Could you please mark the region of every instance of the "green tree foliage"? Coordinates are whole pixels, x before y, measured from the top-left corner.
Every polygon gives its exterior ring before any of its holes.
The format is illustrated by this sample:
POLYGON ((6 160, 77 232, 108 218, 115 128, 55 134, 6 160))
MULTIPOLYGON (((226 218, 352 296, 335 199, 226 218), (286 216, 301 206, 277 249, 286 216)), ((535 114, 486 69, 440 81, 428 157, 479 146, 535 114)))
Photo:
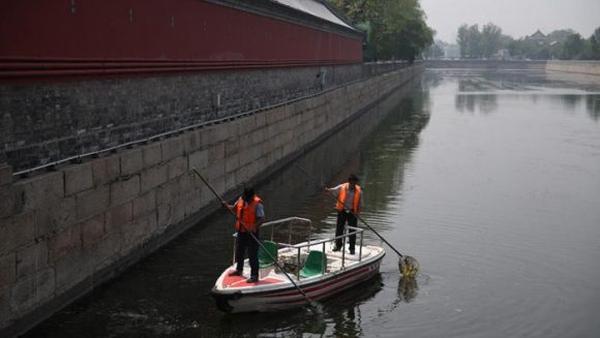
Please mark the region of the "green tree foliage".
POLYGON ((433 41, 433 31, 425 24, 425 14, 421 8, 418 0, 327 0, 348 17, 354 25, 366 31, 367 37, 367 44, 365 54, 366 60, 379 60, 400 59, 413 60, 423 52, 433 41))
POLYGON ((507 47, 510 55, 514 58, 520 59, 543 60, 550 59, 553 54, 552 50, 556 48, 546 43, 542 43, 538 41, 526 38, 511 41, 507 47))
POLYGON ((489 24, 484 25, 481 32, 480 46, 482 57, 489 58, 496 54, 501 47, 502 36, 502 32, 501 28, 491 23, 487 23, 489 24))
POLYGON ((467 33, 467 55, 472 58, 481 58, 481 34, 478 25, 473 25, 468 28, 467 33))
POLYGON ((469 33, 469 29, 467 24, 463 24, 458 28, 457 37, 457 43, 459 47, 460 51, 460 54, 461 58, 467 58, 468 56, 468 46, 469 36, 468 38, 469 33))
POLYGON ((431 59, 437 59, 441 58, 445 56, 444 47, 447 45, 442 41, 436 41, 425 50, 425 54, 426 58, 431 59))
POLYGON ((546 60, 555 58, 562 59, 600 60, 600 28, 599 26, 587 40, 571 29, 562 29, 551 32, 547 35, 540 34, 517 39, 502 34, 502 30, 496 25, 489 23, 479 30, 477 25, 470 26, 465 23, 459 27, 457 33, 457 40, 462 58, 491 58, 501 49, 507 49, 511 57, 515 59, 546 60))
POLYGON ((457 42, 460 48, 461 58, 489 58, 496 54, 502 46, 502 42, 506 40, 506 36, 503 36, 501 28, 491 23, 488 23, 480 30, 478 25, 469 26, 464 24, 459 27, 457 34, 457 42))
POLYGON ((585 59, 596 60, 600 60, 600 27, 598 27, 590 37, 587 42, 586 45, 585 49, 584 56, 585 59))
POLYGON ((568 36, 566 40, 562 46, 562 49, 560 57, 562 59, 579 59, 583 54, 585 47, 585 41, 580 34, 576 33, 568 36))
POLYGON ((547 39, 551 41, 554 41, 560 44, 563 44, 567 39, 570 35, 576 34, 575 30, 569 29, 559 29, 561 30, 557 30, 553 31, 547 35, 547 39))

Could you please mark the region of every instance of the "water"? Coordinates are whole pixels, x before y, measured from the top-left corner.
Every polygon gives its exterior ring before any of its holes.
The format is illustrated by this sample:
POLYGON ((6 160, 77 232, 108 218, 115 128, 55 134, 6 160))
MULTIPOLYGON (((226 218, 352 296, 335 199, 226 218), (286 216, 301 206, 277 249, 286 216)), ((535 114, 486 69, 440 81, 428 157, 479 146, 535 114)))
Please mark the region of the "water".
POLYGON ((365 193, 363 218, 404 252, 419 259, 423 273, 413 282, 403 280, 398 272, 396 255, 389 249, 377 278, 324 303, 319 315, 303 310, 264 314, 227 315, 219 312, 208 294, 215 278, 231 260, 231 220, 226 213, 216 214, 98 290, 50 318, 30 332, 30 336, 258 336, 507 337, 600 337, 600 108, 600 78, 523 71, 501 72, 430 70, 410 91, 408 100, 395 94, 260 187, 269 218, 297 215, 313 219, 317 238, 334 232, 335 215, 332 201, 319 190, 320 183, 335 184, 354 171, 361 177, 365 193), (298 165, 312 174, 310 179, 297 169, 298 165))

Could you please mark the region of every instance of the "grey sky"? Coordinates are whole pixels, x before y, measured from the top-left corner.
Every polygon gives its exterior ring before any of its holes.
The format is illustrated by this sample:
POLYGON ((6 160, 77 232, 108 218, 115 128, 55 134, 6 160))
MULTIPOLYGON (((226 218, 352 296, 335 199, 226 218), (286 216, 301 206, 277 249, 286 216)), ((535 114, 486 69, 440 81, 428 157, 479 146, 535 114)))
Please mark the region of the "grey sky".
POLYGON ((545 34, 556 29, 571 28, 588 38, 596 28, 600 26, 600 0, 420 0, 421 4, 427 15, 428 24, 437 31, 436 39, 454 43, 456 38, 456 31, 462 23, 473 24, 477 23, 481 25, 492 22, 501 27, 504 33, 517 38, 531 34, 539 29, 545 34))

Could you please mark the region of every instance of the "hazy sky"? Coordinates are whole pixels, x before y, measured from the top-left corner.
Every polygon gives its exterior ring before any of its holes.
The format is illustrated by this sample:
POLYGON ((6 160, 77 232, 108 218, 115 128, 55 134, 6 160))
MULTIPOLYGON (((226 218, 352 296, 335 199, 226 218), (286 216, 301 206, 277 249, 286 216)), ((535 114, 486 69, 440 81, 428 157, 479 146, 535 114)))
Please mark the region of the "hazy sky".
POLYGON ((596 28, 600 26, 600 0, 420 0, 422 7, 427 15, 428 24, 437 31, 436 39, 440 39, 449 42, 455 42, 457 29, 462 23, 473 24, 477 23, 481 25, 491 22, 501 27, 504 33, 516 38, 532 34, 539 28, 545 35, 554 29, 571 28, 588 38, 596 28))

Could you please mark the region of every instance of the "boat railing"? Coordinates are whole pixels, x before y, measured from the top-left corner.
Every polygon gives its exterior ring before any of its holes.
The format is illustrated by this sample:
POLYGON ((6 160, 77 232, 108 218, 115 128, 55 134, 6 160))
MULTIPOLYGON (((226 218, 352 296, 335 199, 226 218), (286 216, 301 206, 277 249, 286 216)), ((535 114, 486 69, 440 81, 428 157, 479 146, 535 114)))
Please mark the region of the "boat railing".
MULTIPOLYGON (((364 229, 350 226, 346 226, 348 232, 339 236, 311 241, 311 221, 308 219, 297 217, 288 218, 262 223, 261 228, 271 227, 270 236, 270 240, 274 242, 274 228, 280 226, 288 225, 288 243, 276 242, 278 246, 297 250, 297 264, 296 275, 298 279, 300 278, 301 254, 303 248, 309 248, 318 245, 322 245, 322 252, 326 253, 326 243, 333 242, 341 239, 342 241, 341 259, 342 257, 341 266, 343 270, 346 265, 346 241, 349 236, 357 235, 359 237, 358 250, 358 261, 362 261, 362 249, 363 245, 364 229), (294 225, 298 226, 308 226, 309 231, 307 240, 305 243, 295 244, 291 244, 292 240, 292 228, 294 225)), ((324 262, 325 266, 327 262, 324 262)))
MULTIPOLYGON (((288 226, 288 243, 292 243, 292 227, 295 226, 307 227, 309 232, 308 237, 310 239, 312 224, 311 220, 305 218, 295 217, 290 217, 267 222, 262 223, 260 227, 262 233, 264 228, 270 227, 270 240, 275 242, 274 237, 275 234, 274 229, 277 227, 282 227, 286 225, 288 226)), ((233 233, 234 240, 233 243, 233 256, 232 261, 234 265, 235 263, 236 243, 237 233, 233 233)), ((276 243, 283 246, 284 243, 276 243)))
POLYGON ((310 219, 298 217, 290 217, 276 220, 263 223, 260 228, 262 229, 265 228, 270 227, 270 240, 273 241, 275 233, 274 232, 275 228, 278 227, 288 226, 288 243, 292 242, 293 227, 295 226, 306 227, 308 230, 308 238, 310 239, 312 227, 312 223, 310 219))

